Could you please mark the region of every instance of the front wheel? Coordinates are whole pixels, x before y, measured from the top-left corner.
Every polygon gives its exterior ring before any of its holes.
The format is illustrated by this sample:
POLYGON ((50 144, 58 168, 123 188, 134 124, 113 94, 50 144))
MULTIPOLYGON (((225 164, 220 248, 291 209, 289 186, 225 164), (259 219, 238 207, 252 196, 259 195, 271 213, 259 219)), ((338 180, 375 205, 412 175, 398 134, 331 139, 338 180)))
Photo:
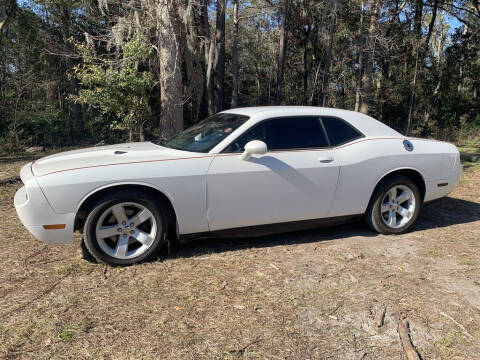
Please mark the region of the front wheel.
POLYGON ((149 198, 148 194, 137 191, 122 191, 109 194, 97 202, 88 216, 85 223, 84 241, 87 248, 91 254, 97 261, 113 265, 128 265, 141 262, 149 259, 156 255, 163 245, 166 231, 165 227, 166 223, 164 213, 160 207, 149 198))
POLYGON ((373 195, 366 213, 366 222, 373 230, 383 234, 399 234, 408 231, 417 219, 420 211, 422 200, 418 187, 410 178, 400 175, 392 175, 384 180, 378 186, 373 195))

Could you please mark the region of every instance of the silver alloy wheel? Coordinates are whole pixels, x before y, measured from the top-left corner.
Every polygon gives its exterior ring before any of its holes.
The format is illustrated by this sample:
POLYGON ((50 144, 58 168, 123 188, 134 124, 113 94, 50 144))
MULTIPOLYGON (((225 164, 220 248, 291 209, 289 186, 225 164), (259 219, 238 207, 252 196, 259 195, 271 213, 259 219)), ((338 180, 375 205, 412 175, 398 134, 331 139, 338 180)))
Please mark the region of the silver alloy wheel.
POLYGON ((391 228, 400 228, 406 225, 411 220, 414 215, 415 209, 415 197, 413 191, 408 187, 404 185, 397 185, 388 190, 383 199, 381 205, 381 216, 385 224, 391 228))
POLYGON ((122 202, 114 205, 105 210, 98 219, 96 227, 96 236, 98 244, 105 253, 117 259, 128 259, 136 257, 146 252, 153 243, 159 230, 157 222, 152 212, 142 205, 134 202, 122 202))

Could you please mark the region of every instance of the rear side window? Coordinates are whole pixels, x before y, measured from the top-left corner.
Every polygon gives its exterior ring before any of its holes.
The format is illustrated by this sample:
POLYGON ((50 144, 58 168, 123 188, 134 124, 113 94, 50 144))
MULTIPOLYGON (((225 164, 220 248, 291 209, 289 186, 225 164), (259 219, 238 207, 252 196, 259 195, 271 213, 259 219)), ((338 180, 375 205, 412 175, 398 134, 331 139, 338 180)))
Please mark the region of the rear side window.
POLYGON ((359 138, 363 137, 363 135, 353 127, 345 121, 337 118, 322 118, 322 121, 329 140, 331 146, 335 146, 346 143, 359 138))
POLYGON ((257 125, 233 142, 224 152, 238 152, 243 151, 244 147, 249 141, 258 140, 265 142, 269 150, 276 150, 299 149, 329 147, 328 142, 318 117, 287 117, 268 120, 257 125))

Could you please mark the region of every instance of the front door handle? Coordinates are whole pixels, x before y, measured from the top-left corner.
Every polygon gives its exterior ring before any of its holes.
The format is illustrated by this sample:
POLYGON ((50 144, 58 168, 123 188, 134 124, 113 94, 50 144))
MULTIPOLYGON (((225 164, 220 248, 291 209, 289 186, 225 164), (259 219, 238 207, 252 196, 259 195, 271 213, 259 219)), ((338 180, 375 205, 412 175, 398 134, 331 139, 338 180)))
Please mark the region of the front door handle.
POLYGON ((334 158, 332 157, 319 157, 318 160, 320 163, 330 163, 334 161, 334 158))

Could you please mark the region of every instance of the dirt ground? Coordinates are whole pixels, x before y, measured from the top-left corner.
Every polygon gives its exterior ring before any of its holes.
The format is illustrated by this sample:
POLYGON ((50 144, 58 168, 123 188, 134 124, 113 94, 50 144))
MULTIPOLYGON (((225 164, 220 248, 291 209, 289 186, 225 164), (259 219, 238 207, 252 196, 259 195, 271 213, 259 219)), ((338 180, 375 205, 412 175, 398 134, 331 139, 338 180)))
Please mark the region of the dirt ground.
MULTIPOLYGON (((76 244, 64 246, 48 246, 33 239, 17 219, 13 205, 13 196, 19 184, 0 186, 0 358, 11 359, 319 359, 406 359, 397 331, 398 318, 406 317, 410 324, 412 340, 423 359, 480 359, 480 166, 466 168, 460 184, 450 197, 424 208, 417 224, 410 233, 399 236, 376 235, 358 223, 305 232, 243 240, 201 240, 182 246, 171 258, 126 268, 113 268, 88 262, 82 258, 78 237, 76 244), (384 326, 378 326, 385 308, 384 326)), ((21 164, 0 164, 5 174, 15 173, 21 164)))

